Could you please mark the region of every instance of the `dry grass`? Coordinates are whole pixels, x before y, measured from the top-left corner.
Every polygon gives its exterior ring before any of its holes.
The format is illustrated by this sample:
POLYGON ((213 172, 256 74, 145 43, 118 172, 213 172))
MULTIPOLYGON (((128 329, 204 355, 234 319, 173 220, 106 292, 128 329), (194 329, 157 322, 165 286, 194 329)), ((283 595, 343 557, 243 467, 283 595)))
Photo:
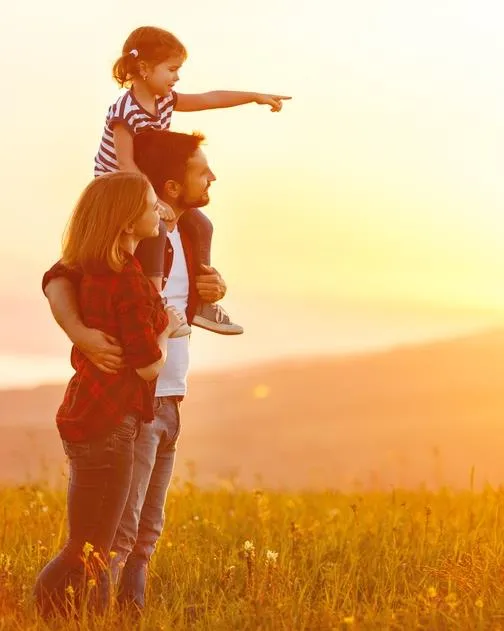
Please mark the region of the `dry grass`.
POLYGON ((48 626, 37 617, 30 592, 39 569, 57 552, 66 534, 64 493, 33 487, 0 489, 0 629, 25 631, 43 629, 142 629, 152 631, 186 629, 249 630, 416 629, 504 629, 504 491, 488 488, 481 493, 443 491, 403 491, 356 494, 247 492, 234 488, 231 483, 211 492, 188 483, 171 491, 167 506, 167 524, 151 567, 147 609, 140 623, 113 609, 105 618, 82 617, 78 622, 55 620, 48 626))

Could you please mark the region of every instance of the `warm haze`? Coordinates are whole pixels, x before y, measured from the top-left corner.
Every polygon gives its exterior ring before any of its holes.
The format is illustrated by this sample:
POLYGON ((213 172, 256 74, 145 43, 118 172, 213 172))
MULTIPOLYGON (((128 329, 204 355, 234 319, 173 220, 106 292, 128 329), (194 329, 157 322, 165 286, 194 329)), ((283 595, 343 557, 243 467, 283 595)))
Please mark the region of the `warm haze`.
MULTIPOLYGON (((107 108, 119 95, 110 70, 130 30, 149 23, 173 31, 190 51, 177 88, 182 94, 217 89, 253 90, 293 96, 278 115, 256 105, 212 112, 173 115, 173 130, 202 130, 208 138, 207 153, 216 178, 208 211, 215 225, 213 261, 230 286, 224 303, 246 334, 232 339, 196 330, 191 343, 192 368, 173 485, 166 501, 167 522, 148 573, 147 603, 141 627, 180 629, 395 629, 500 628, 504 599, 503 495, 504 287, 503 243, 504 7, 499 0, 202 0, 178 1, 87 0, 83 2, 4 0, 0 14, 1 119, 3 123, 0 252, 0 502, 0 628, 47 629, 35 610, 32 591, 38 572, 59 549, 66 531, 65 496, 50 483, 65 486, 68 469, 54 420, 69 373, 68 342, 52 320, 39 286, 42 274, 59 255, 61 235, 76 198, 90 178, 107 108)), ((115 607, 103 617, 83 614, 80 629, 132 629, 131 610, 115 607)), ((101 591, 93 578, 87 581, 86 598, 101 591)), ((86 535, 85 560, 94 540, 86 535)), ((74 613, 74 588, 66 589, 74 613)), ((54 628, 69 629, 63 619, 54 628)))
MULTIPOLYGON (((215 225, 214 261, 229 282, 228 304, 248 330, 242 340, 224 340, 203 334, 195 336, 194 367, 250 361, 279 356, 316 353, 438 335, 498 322, 504 302, 499 290, 504 280, 502 257, 504 187, 501 173, 504 100, 501 72, 504 53, 500 28, 504 11, 499 3, 452 0, 403 3, 399 0, 297 3, 259 0, 247 5, 230 1, 178 3, 91 0, 74 6, 55 0, 41 4, 32 1, 5 6, 0 26, 0 55, 4 92, 0 107, 4 125, 0 167, 4 174, 0 198, 4 218, 0 239, 2 333, 0 337, 4 384, 12 385, 11 356, 56 356, 56 379, 66 364, 66 345, 50 319, 39 288, 41 274, 58 255, 62 230, 78 193, 89 180, 106 110, 119 93, 110 76, 111 66, 132 27, 150 23, 170 29, 185 43, 190 53, 177 87, 182 93, 224 88, 273 91, 294 96, 279 115, 255 105, 206 113, 175 113, 174 130, 202 129, 208 137, 207 151, 217 176, 209 210, 215 225)), ((38 362, 21 360, 24 384, 38 362)), ((36 382, 44 379, 44 365, 39 360, 36 382)))

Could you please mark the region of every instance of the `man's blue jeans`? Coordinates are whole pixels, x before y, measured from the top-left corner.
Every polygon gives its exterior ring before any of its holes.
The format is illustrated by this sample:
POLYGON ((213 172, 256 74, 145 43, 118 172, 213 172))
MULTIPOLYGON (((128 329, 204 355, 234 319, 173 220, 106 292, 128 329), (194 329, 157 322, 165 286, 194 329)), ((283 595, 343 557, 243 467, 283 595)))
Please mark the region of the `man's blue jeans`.
POLYGON ((78 603, 88 581, 94 579, 95 600, 100 608, 107 604, 109 579, 108 574, 109 552, 128 497, 133 471, 135 438, 138 433, 139 422, 135 416, 127 415, 119 425, 107 436, 88 442, 75 442, 63 441, 64 449, 68 457, 70 469, 67 500, 69 533, 67 541, 58 555, 43 568, 37 579, 34 591, 37 604, 43 616, 47 616, 56 611, 64 612, 68 607, 69 595, 67 589, 71 588, 78 603), (93 544, 93 551, 88 551, 86 564, 83 560, 85 543, 93 544))
POLYGON ((117 554, 113 562, 113 569, 116 580, 120 572, 120 566, 124 563, 119 583, 118 597, 121 602, 133 603, 140 608, 144 608, 147 566, 163 528, 166 497, 174 468, 176 444, 180 429, 179 399, 174 397, 156 397, 154 406, 155 412, 154 422, 141 425, 139 436, 135 443, 134 467, 129 496, 116 535, 112 548, 117 554))

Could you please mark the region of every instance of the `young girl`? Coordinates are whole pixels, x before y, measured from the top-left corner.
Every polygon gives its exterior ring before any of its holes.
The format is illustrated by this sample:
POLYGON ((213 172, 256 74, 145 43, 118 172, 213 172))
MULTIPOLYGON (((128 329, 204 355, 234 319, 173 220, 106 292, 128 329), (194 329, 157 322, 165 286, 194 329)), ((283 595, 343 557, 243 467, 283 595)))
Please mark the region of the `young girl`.
MULTIPOLYGON (((251 92, 219 91, 197 94, 182 94, 174 92, 173 88, 179 77, 178 72, 187 56, 187 51, 177 38, 163 29, 148 26, 136 29, 128 37, 123 47, 123 53, 113 66, 113 76, 120 86, 129 88, 109 109, 101 142, 95 161, 95 177, 116 170, 138 171, 133 154, 133 135, 150 128, 159 129, 169 129, 173 111, 195 111, 231 107, 253 102, 271 106, 271 111, 276 112, 282 110, 282 101, 291 97, 251 92)), ((192 237, 202 273, 209 273, 211 243, 213 228, 209 219, 198 208, 184 214, 182 220, 192 237)), ((243 328, 231 321, 227 313, 218 304, 200 303, 192 323, 213 332, 230 335, 243 333, 243 328)), ((158 239, 152 239, 139 257, 144 271, 154 283, 157 289, 161 290, 166 232, 162 224, 158 239)), ((171 209, 165 205, 160 215, 166 222, 174 218, 171 209)))
POLYGON ((70 466, 68 493, 68 538, 62 550, 40 573, 35 588, 37 603, 44 616, 57 610, 64 611, 70 597, 80 598, 85 590, 93 588, 98 605, 107 597, 107 562, 111 545, 128 496, 133 467, 134 442, 140 423, 152 421, 155 381, 166 359, 167 339, 183 320, 172 311, 169 319, 158 293, 143 272, 133 255, 139 241, 157 236, 160 222, 157 197, 146 177, 140 173, 118 172, 95 179, 84 191, 74 210, 65 237, 61 264, 71 270, 78 282, 79 304, 85 326, 97 327, 120 340, 124 350, 125 367, 117 374, 106 374, 98 369, 74 346, 71 359, 75 373, 68 384, 63 401, 57 413, 57 425, 70 466))

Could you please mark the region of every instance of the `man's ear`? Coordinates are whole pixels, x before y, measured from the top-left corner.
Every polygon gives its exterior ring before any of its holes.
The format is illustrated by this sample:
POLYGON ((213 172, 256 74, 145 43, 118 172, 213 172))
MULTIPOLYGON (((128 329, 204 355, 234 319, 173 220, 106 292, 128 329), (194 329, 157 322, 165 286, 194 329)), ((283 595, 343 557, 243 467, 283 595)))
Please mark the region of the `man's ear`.
POLYGON ((179 198, 182 188, 180 184, 174 180, 167 180, 164 185, 163 190, 163 194, 162 198, 169 203, 175 201, 179 198))

